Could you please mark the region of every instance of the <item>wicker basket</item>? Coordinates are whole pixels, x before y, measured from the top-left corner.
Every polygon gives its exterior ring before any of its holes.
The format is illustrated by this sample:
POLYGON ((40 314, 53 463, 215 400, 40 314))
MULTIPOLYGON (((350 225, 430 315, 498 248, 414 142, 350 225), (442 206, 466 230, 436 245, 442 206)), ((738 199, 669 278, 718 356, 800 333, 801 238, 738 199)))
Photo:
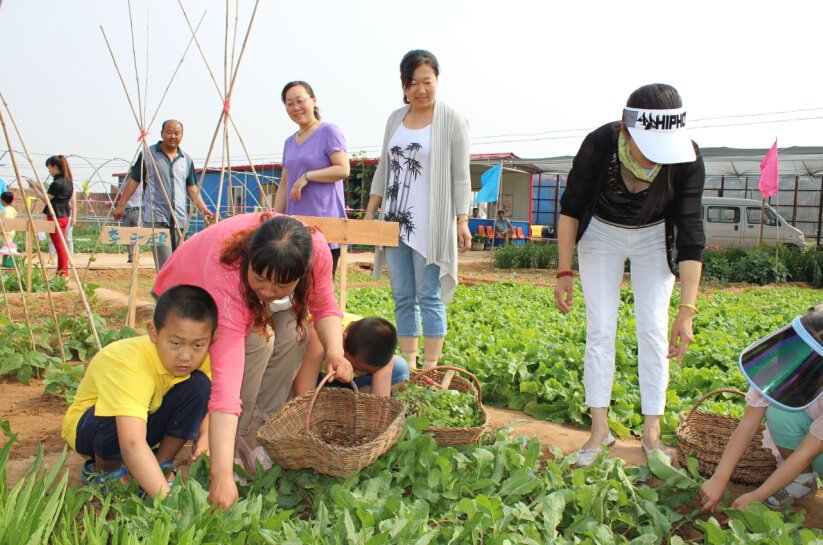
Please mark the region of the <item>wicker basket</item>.
MULTIPOLYGON (((681 425, 675 430, 678 443, 678 459, 681 467, 686 467, 686 457, 694 451, 699 462, 698 472, 707 479, 713 475, 731 435, 738 426, 740 419, 731 416, 715 414, 696 410, 706 399, 719 393, 727 392, 745 396, 743 392, 731 389, 719 389, 707 394, 697 401, 691 410, 680 414, 681 425)), ((772 474, 776 467, 776 460, 772 452, 762 447, 763 432, 765 427, 762 423, 759 430, 750 443, 737 465, 731 477, 731 481, 741 484, 759 486, 772 474)))
POLYGON ((439 385, 442 381, 446 371, 450 370, 464 374, 471 378, 475 384, 456 374, 449 385, 449 389, 471 394, 477 397, 477 405, 483 416, 483 424, 477 427, 469 428, 429 427, 427 433, 432 433, 438 445, 447 445, 470 444, 478 440, 487 429, 488 415, 482 403, 482 395, 480 383, 474 375, 467 371, 459 368, 448 366, 437 366, 420 372, 411 378, 411 382, 419 386, 427 386, 432 381, 439 385))
POLYGON ((371 464, 397 442, 404 428, 406 406, 402 401, 388 397, 358 393, 353 383, 354 392, 345 388, 323 387, 333 375, 327 375, 313 392, 308 392, 289 402, 258 430, 257 438, 275 462, 287 469, 313 468, 318 472, 338 477, 344 477, 352 471, 358 471, 371 464))

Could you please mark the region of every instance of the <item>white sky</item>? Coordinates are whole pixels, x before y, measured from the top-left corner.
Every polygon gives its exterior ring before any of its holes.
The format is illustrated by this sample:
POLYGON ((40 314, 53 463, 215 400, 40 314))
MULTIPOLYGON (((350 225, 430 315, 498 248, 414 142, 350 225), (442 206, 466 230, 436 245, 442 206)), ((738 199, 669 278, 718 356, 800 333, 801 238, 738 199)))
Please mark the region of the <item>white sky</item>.
MULTIPOLYGON (((513 152, 524 158, 574 154, 587 130, 531 136, 510 136, 574 129, 591 129, 618 118, 630 92, 641 85, 658 81, 674 85, 684 98, 695 140, 700 146, 769 147, 777 136, 780 146, 823 145, 823 79, 820 74, 822 2, 818 0, 771 2, 696 1, 690 2, 593 2, 453 0, 397 2, 383 0, 284 2, 261 0, 233 95, 231 111, 255 164, 279 160, 284 140, 296 130, 278 98, 285 82, 301 78, 313 85, 324 119, 341 127, 351 153, 364 150, 376 156, 389 113, 402 105, 398 63, 407 50, 421 48, 433 51, 442 66, 437 96, 469 119, 473 153, 513 152), (702 125, 746 123, 816 117, 812 120, 698 129, 702 125), (766 116, 701 119, 815 108, 811 111, 766 116)), ((110 158, 133 159, 138 130, 99 27, 104 27, 134 102, 137 96, 126 0, 4 0, 0 9, 0 85, 42 176, 47 174, 43 163, 50 154, 86 156, 95 167, 110 158)), ((151 117, 191 36, 178 2, 171 0, 132 0, 140 85, 146 84, 146 29, 148 9, 148 110, 151 117)), ((148 136, 151 143, 159 139, 161 120, 175 117, 186 125, 183 146, 202 167, 222 105, 197 47, 192 45, 148 136)), ((222 89, 226 3, 214 0, 182 0, 193 25, 208 10, 198 36, 222 89)), ((238 54, 254 2, 240 0, 238 54)), ((75 180, 87 179, 93 171, 82 159, 72 158, 75 180)), ((234 164, 248 164, 235 134, 229 143, 234 164)), ((105 180, 127 166, 119 160, 100 170, 105 180)), ((0 176, 9 181, 13 173, 8 154, 0 162, 0 176)), ((222 149, 219 140, 210 165, 220 165, 222 149)), ((13 148, 22 150, 14 135, 13 148)), ((231 0, 233 29, 235 0, 231 0)))

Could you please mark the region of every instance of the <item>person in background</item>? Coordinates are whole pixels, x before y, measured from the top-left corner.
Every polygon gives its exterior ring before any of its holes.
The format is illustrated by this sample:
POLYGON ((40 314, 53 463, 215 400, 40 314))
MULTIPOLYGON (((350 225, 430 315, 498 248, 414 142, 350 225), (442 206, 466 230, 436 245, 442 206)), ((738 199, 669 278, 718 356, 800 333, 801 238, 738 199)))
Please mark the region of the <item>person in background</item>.
POLYGON ((767 428, 763 438, 763 446, 771 449, 778 460, 778 467, 770 477, 756 489, 739 496, 730 507, 744 511, 750 503, 755 501, 763 503, 772 510, 782 510, 817 490, 817 480, 823 472, 823 372, 823 305, 817 305, 788 325, 749 346, 740 356, 740 368, 750 385, 746 398, 747 406, 740 422, 732 434, 712 477, 700 487, 702 510, 714 512, 725 491, 736 465, 759 430, 765 416, 767 428))
POLYGON ((161 140, 154 145, 148 147, 151 158, 144 158, 142 151, 130 171, 128 180, 122 190, 119 202, 113 213, 114 219, 119 221, 123 218, 127 204, 143 182, 147 182, 147 186, 143 194, 143 226, 170 230, 170 246, 153 245, 152 250, 154 255, 156 271, 160 270, 166 261, 182 242, 180 237, 188 222, 188 198, 193 202, 205 221, 210 221, 213 215, 207 208, 198 189, 192 157, 180 149, 179 145, 183 138, 183 124, 176 120, 167 120, 162 124, 161 140))
MULTIPOLYGON (((284 145, 280 190, 276 193, 273 210, 278 213, 319 217, 346 218, 343 180, 349 176, 350 168, 345 139, 340 129, 335 125, 321 120, 314 91, 308 83, 301 81, 293 81, 285 85, 281 93, 281 99, 289 116, 299 127, 298 131, 288 138, 284 145)), ((329 243, 333 261, 332 276, 335 272, 340 254, 340 244, 329 243)))
POLYGON ((504 241, 504 244, 508 244, 510 237, 512 237, 514 233, 514 228, 509 220, 506 218, 503 210, 498 210, 494 226, 495 236, 499 235, 503 237, 504 241))
MULTIPOLYGON (((122 227, 139 227, 140 208, 142 203, 142 188, 135 191, 125 204, 122 222, 122 227)), ((135 246, 131 244, 127 246, 128 258, 126 263, 132 263, 135 246)), ((122 197, 123 190, 128 183, 128 179, 124 179, 120 187, 120 193, 118 199, 122 197)))
MULTIPOLYGON (((76 213, 77 207, 76 192, 72 189, 72 195, 70 201, 69 211, 70 213, 70 220, 66 227, 66 245, 68 254, 73 254, 73 229, 76 224, 76 213)), ((50 238, 49 243, 49 259, 48 263, 52 263, 55 261, 56 253, 56 248, 53 241, 50 238)))
MULTIPOLYGON (((2 255, 2 267, 13 267, 12 256, 17 254, 16 249, 16 245, 13 241, 16 231, 4 228, 5 238, 0 235, 0 255, 2 255)), ((0 205, 2 205, 2 210, 0 210, 0 218, 7 219, 13 219, 17 217, 17 212, 12 205, 14 198, 13 193, 6 191, 0 194, 0 205)))
MULTIPOLYGON (((53 180, 45 193, 40 185, 32 180, 28 180, 30 187, 40 199, 45 201, 49 200, 57 218, 51 217, 48 205, 42 211, 48 221, 54 221, 65 239, 66 229, 71 220, 71 203, 74 196, 73 177, 66 157, 62 155, 49 157, 45 163, 53 180)), ((60 238, 60 234, 56 231, 49 234, 56 251, 58 261, 57 268, 57 275, 68 276, 68 257, 66 248, 60 238)))
POLYGON ((472 218, 475 219, 487 219, 486 213, 476 207, 472 209, 472 218))
POLYGON ((574 247, 578 244, 580 278, 586 305, 587 333, 584 360, 584 383, 592 420, 591 436, 578 451, 578 466, 591 465, 602 448, 615 442, 609 431, 608 416, 615 366, 615 342, 620 291, 626 259, 630 259, 638 344, 638 377, 645 419, 641 444, 647 454, 656 449, 671 457, 660 436, 660 418, 665 409, 670 357, 681 361, 693 337, 692 320, 702 266, 701 259, 705 244, 701 201, 705 176, 704 164, 685 127, 686 113, 677 89, 665 84, 650 84, 633 91, 619 121, 610 122, 587 135, 575 158, 561 202, 558 236, 559 262, 554 303, 561 312, 568 313, 573 302, 573 273, 571 269, 574 247), (681 281, 679 312, 672 325, 669 343, 666 338, 670 302, 678 264, 681 281))
POLYGON ((411 370, 417 370, 417 354, 419 335, 424 335, 424 370, 435 366, 441 354, 447 329, 446 308, 457 288, 458 243, 462 254, 472 245, 467 212, 470 205, 469 142, 468 124, 464 116, 436 99, 439 65, 433 53, 413 49, 402 58, 400 70, 404 106, 391 114, 386 126, 380 160, 372 182, 370 198, 364 219, 372 222, 376 210, 384 200, 380 220, 399 222, 399 245, 395 247, 376 247, 373 273, 378 279, 387 264, 395 305, 395 314, 402 356, 408 361, 411 370))

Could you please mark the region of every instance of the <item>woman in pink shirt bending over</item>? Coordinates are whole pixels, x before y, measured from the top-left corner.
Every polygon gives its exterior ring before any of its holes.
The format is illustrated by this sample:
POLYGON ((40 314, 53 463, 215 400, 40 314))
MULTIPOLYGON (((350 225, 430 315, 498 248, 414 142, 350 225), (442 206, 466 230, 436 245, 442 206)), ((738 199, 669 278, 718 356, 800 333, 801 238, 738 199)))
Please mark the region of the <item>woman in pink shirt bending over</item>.
POLYGON ((209 408, 208 446, 211 457, 211 480, 209 501, 226 507, 239 498, 232 471, 236 437, 238 448, 247 454, 252 471, 255 457, 266 467, 272 465, 266 453, 256 442, 256 430, 286 402, 307 346, 307 315, 312 313, 316 332, 325 349, 327 369, 335 371, 339 380, 349 381, 353 368, 343 355, 342 318, 334 293, 331 272, 332 261, 327 242, 321 232, 285 215, 257 213, 229 218, 196 234, 177 249, 158 274, 153 290, 158 295, 171 286, 183 283, 199 286, 207 290, 216 301, 219 311, 218 339, 210 348, 213 382, 209 408))

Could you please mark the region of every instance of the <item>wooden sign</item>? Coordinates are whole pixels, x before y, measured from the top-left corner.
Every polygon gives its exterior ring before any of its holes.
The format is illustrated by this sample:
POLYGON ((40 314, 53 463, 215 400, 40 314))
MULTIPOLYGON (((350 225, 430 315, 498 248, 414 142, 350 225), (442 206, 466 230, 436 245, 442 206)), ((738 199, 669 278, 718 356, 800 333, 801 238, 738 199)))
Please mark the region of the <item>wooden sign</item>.
POLYGON ((303 216, 292 216, 309 225, 317 226, 322 232, 328 243, 374 245, 394 247, 398 245, 399 224, 395 222, 385 222, 330 218, 303 216))
POLYGON ((148 245, 165 246, 170 246, 169 229, 160 229, 129 227, 106 226, 101 229, 101 243, 106 244, 148 245))
POLYGON ((339 266, 340 273, 339 303, 341 310, 345 313, 346 303, 347 273, 347 244, 355 244, 397 247, 399 243, 399 224, 395 222, 384 222, 357 220, 352 220, 344 218, 329 218, 305 216, 292 216, 308 225, 319 227, 328 243, 341 243, 339 266))
MULTIPOLYGON (((4 219, 0 218, 1 221, 5 230, 26 231, 29 226, 29 220, 17 218, 12 219, 8 218, 4 219)), ((55 227, 56 223, 52 221, 38 220, 32 220, 32 227, 35 232, 40 232, 51 233, 55 232, 55 227)))

